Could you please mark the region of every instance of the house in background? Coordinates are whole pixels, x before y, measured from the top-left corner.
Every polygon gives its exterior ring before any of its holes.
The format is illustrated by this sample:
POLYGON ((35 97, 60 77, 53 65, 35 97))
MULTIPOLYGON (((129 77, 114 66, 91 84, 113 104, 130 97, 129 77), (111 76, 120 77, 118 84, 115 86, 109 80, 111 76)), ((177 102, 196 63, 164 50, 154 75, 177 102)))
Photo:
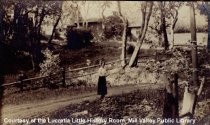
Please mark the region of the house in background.
POLYGON ((140 25, 134 24, 130 24, 128 27, 128 40, 131 41, 137 41, 137 39, 140 33, 141 27, 140 25))
MULTIPOLYGON (((89 19, 85 21, 80 21, 79 24, 80 27, 85 27, 91 30, 91 31, 93 35, 95 40, 96 40, 102 36, 103 30, 103 22, 101 18, 97 19, 99 18, 93 18, 89 19)), ((74 24, 77 26, 77 23, 74 24)))
MULTIPOLYGON (((103 27, 104 29, 103 21, 102 19, 92 18, 90 19, 86 20, 88 21, 80 21, 79 23, 80 27, 86 27, 86 26, 85 22, 87 22, 87 28, 89 28, 91 30, 95 40, 96 39, 97 39, 101 37, 103 33, 103 27)), ((128 40, 131 41, 136 41, 140 33, 141 26, 137 24, 129 24, 128 29, 128 40)), ((74 24, 77 26, 77 23, 74 24)))

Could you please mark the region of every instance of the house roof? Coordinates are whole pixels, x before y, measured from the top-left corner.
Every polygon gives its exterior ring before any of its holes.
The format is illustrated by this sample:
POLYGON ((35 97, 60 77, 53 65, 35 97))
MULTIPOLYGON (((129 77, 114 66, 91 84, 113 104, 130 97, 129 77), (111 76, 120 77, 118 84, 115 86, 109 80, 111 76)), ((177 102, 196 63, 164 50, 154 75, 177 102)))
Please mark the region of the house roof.
POLYGON ((141 28, 141 23, 138 21, 128 21, 128 27, 131 28, 141 28))
POLYGON ((132 28, 141 28, 141 26, 139 25, 130 25, 127 27, 132 28))
MULTIPOLYGON (((101 18, 91 18, 87 19, 87 22, 90 23, 99 23, 103 21, 103 19, 101 18)), ((128 27, 131 28, 141 28, 141 25, 137 23, 129 22, 129 23, 128 27)), ((83 23, 84 20, 83 20, 78 23, 83 23)), ((72 25, 75 26, 76 22, 72 25)))
POLYGON ((81 22, 86 21, 89 23, 95 23, 102 22, 102 19, 100 18, 91 18, 89 19, 80 21, 79 23, 83 23, 81 22))

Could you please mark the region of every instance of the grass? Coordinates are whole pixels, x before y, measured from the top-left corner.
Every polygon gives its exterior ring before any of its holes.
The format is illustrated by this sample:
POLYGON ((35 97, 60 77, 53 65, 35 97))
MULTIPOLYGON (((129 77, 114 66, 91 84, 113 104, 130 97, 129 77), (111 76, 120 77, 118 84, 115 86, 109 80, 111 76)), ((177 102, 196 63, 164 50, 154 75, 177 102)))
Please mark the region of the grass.
POLYGON ((86 61, 88 58, 91 62, 91 65, 98 64, 100 59, 104 58, 106 60, 104 61, 116 60, 116 58, 120 58, 121 51, 122 50, 118 48, 121 46, 119 43, 115 42, 107 42, 109 41, 104 42, 93 43, 89 46, 88 46, 79 50, 67 50, 61 51, 60 55, 62 62, 61 60, 61 65, 63 66, 80 67, 84 66, 86 65, 86 61), (79 64, 81 65, 78 65, 79 64), (76 65, 78 66, 75 66, 76 65))

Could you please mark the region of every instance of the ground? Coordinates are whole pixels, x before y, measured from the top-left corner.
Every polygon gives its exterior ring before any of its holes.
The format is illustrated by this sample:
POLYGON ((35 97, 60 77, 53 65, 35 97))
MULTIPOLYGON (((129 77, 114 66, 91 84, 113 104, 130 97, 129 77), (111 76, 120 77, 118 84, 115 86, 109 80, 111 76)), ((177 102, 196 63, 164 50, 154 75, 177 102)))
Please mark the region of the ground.
MULTIPOLYGON (((9 119, 22 118, 28 119, 39 118, 45 119, 50 118, 51 120, 56 119, 65 119, 63 118, 72 119, 86 119, 90 118, 105 119, 111 118, 110 123, 106 124, 111 124, 115 122, 119 119, 124 119, 128 120, 130 118, 138 118, 139 120, 134 122, 134 124, 142 124, 143 121, 139 119, 150 119, 156 120, 162 117, 162 113, 164 93, 164 87, 156 84, 147 84, 143 85, 122 86, 118 87, 108 88, 108 94, 104 100, 100 100, 100 96, 96 95, 96 91, 88 92, 84 92, 83 94, 72 96, 66 96, 50 98, 40 101, 23 104, 15 105, 5 105, 2 109, 2 113, 1 117, 3 122, 5 118, 9 119)), ((209 99, 205 101, 199 101, 196 110, 200 112, 196 112, 196 116, 201 117, 196 119, 199 120, 209 113, 210 106, 209 99)), ((149 125, 154 121, 147 121, 146 123, 149 125)), ((76 124, 82 124, 78 120, 76 124)))
MULTIPOLYGON (((40 115, 47 115, 59 109, 67 106, 70 104, 74 104, 81 103, 84 101, 92 101, 99 98, 100 97, 96 95, 96 89, 95 91, 91 91, 87 92, 88 91, 83 92, 83 94, 77 95, 55 96, 54 94, 54 97, 50 96, 48 96, 52 98, 46 98, 43 100, 33 101, 26 103, 22 103, 24 102, 15 105, 13 104, 4 104, 2 110, 2 121, 4 117, 5 118, 17 118, 17 117, 21 118, 25 118, 40 117, 40 115)), ((109 88, 107 97, 115 95, 120 95, 123 93, 128 93, 139 89, 151 87, 151 85, 137 85, 135 86, 125 86, 109 88)), ((152 86, 152 88, 156 88, 159 86, 152 86)), ((23 93, 20 95, 24 96, 23 93)), ((48 93, 47 91, 45 94, 48 93)), ((4 102, 7 103, 9 102, 4 102)))
MULTIPOLYGON (((167 75, 167 69, 172 70, 186 68, 184 64, 185 60, 179 56, 179 51, 175 51, 173 55, 165 56, 165 59, 161 60, 159 54, 156 61, 155 57, 145 59, 141 58, 140 60, 145 62, 139 64, 139 67, 133 68, 126 68, 125 70, 117 69, 112 69, 109 71, 115 73, 108 77, 107 79, 109 83, 108 94, 104 101, 99 100, 99 96, 96 95, 96 86, 88 87, 81 86, 65 88, 54 88, 56 89, 41 88, 34 90, 27 90, 20 92, 16 92, 12 94, 5 94, 2 103, 1 117, 2 121, 6 118, 48 118, 46 117, 55 118, 62 118, 66 117, 70 118, 81 117, 81 118, 90 117, 103 118, 101 117, 124 118, 132 117, 147 118, 156 118, 162 116, 163 97, 163 89, 166 85, 160 82, 166 80, 162 76, 156 74, 163 74, 163 70, 167 75)), ((88 59, 92 60, 92 64, 97 64, 99 59, 102 57, 109 61, 119 59, 121 50, 118 42, 110 42, 106 43, 99 43, 89 47, 83 49, 78 52, 76 51, 68 51, 66 50, 61 53, 62 58, 67 61, 62 62, 66 67, 69 62, 71 68, 74 68, 86 66, 86 60, 88 59)), ((205 90, 196 107, 198 112, 195 115, 197 121, 201 119, 209 113, 210 106, 209 97, 204 94, 210 95, 205 90)), ((180 72, 180 90, 180 95, 183 95, 183 86, 182 82, 188 77, 187 70, 180 72)), ((97 77, 94 80, 86 81, 92 84, 96 84, 97 77)), ((148 54, 146 51, 142 51, 143 54, 148 54)), ((90 71, 83 71, 82 74, 83 74, 90 71)), ((149 55, 152 53, 150 49, 149 55)), ((201 60, 202 56, 198 56, 201 60)), ((181 103, 181 97, 180 99, 180 105, 181 103)))

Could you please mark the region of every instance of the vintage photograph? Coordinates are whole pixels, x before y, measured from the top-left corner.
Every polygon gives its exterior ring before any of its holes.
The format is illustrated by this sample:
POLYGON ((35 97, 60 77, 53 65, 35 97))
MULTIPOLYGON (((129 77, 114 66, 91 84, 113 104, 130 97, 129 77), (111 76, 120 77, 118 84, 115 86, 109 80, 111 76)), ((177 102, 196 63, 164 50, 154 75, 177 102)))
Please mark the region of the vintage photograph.
POLYGON ((0 0, 0 124, 3 125, 210 125, 210 36, 208 23, 210 20, 210 2, 202 1, 187 2, 169 1, 84 1, 62 0, 0 0))

